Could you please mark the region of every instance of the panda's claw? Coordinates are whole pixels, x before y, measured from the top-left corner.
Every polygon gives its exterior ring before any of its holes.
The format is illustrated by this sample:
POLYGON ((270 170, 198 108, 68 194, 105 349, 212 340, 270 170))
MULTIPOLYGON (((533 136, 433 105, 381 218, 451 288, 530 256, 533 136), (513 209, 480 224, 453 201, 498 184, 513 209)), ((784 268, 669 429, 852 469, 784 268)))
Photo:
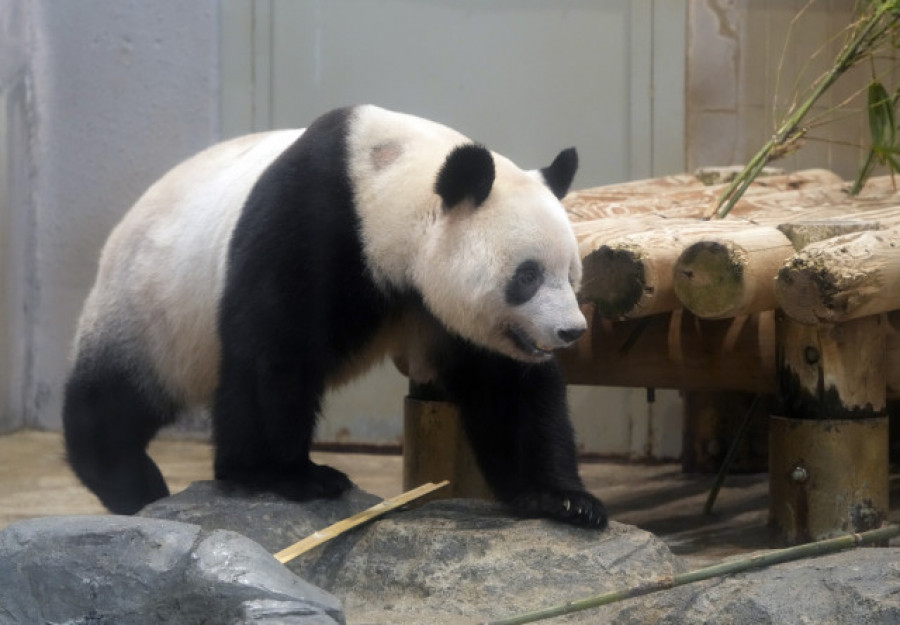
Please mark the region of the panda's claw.
POLYGON ((514 500, 513 505, 520 514, 526 517, 546 517, 583 527, 589 527, 601 530, 606 528, 608 522, 605 507, 601 501, 586 491, 572 491, 552 492, 533 492, 522 495, 514 500))

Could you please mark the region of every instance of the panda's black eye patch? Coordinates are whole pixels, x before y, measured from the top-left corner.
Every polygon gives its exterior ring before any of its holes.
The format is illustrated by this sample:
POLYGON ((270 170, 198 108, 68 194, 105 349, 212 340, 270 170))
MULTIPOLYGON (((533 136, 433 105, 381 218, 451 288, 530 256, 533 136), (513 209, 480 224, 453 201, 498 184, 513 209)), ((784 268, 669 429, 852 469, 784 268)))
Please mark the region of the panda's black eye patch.
POLYGON ((544 281, 544 270, 540 263, 534 260, 526 260, 517 267, 515 273, 507 284, 505 292, 506 303, 512 306, 521 305, 528 301, 535 295, 542 285, 544 281))

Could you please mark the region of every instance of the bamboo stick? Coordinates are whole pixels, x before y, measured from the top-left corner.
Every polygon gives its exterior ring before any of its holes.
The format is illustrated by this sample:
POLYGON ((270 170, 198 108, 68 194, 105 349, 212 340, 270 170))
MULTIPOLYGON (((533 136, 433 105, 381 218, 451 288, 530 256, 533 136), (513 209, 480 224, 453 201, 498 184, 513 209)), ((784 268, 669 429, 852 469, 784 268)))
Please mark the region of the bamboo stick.
POLYGON ((519 625, 561 616, 676 587, 718 577, 770 566, 809 557, 815 557, 867 544, 883 543, 900 534, 900 526, 894 525, 857 534, 850 534, 826 540, 773 551, 698 569, 690 572, 659 578, 628 589, 609 592, 559 605, 498 620, 483 622, 483 625, 519 625))
POLYGON ((288 562, 319 545, 324 543, 355 527, 374 519, 448 485, 449 481, 445 480, 437 484, 428 483, 390 499, 385 500, 359 513, 316 532, 279 552, 273 555, 277 560, 283 564, 288 562))

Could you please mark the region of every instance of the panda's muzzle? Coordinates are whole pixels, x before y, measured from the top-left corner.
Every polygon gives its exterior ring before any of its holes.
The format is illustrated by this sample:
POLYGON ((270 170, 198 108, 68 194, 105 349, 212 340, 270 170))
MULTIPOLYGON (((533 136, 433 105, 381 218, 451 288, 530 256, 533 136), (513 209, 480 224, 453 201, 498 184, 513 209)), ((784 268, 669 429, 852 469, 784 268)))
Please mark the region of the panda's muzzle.
POLYGON ((517 326, 510 326, 507 330, 506 334, 516 346, 520 350, 529 356, 543 359, 548 358, 552 355, 552 351, 555 347, 548 347, 539 345, 521 328, 517 326))
POLYGON ((551 346, 539 345, 531 336, 518 326, 512 325, 507 328, 506 334, 517 347, 520 350, 529 356, 543 359, 551 356, 554 349, 565 347, 575 342, 578 338, 584 334, 586 328, 577 328, 558 330, 557 335, 561 341, 559 343, 551 346))

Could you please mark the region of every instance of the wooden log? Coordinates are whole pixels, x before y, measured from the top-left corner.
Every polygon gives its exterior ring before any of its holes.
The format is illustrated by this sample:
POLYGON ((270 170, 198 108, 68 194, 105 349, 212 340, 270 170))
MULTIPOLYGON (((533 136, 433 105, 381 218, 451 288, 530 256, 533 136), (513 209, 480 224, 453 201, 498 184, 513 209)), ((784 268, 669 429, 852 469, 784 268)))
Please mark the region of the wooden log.
MULTIPOLYGON (((671 216, 700 218, 707 215, 725 189, 725 185, 705 186, 695 176, 671 176, 664 178, 636 181, 622 184, 597 187, 573 192, 566 196, 562 202, 573 222, 643 215, 656 213, 671 216)), ((843 183, 837 175, 825 170, 808 170, 785 175, 761 178, 754 182, 745 194, 747 198, 825 185, 838 186, 843 183)), ((880 188, 875 181, 872 188, 880 188)))
MULTIPOLYGON (((694 242, 726 232, 734 233, 747 229, 749 224, 742 220, 697 221, 699 220, 657 220, 657 227, 648 227, 641 231, 628 230, 626 234, 615 235, 616 230, 604 228, 599 232, 611 234, 604 243, 599 244, 596 231, 580 240, 581 252, 597 246, 583 256, 584 276, 580 297, 596 304, 601 315, 613 319, 642 317, 670 311, 680 306, 673 284, 673 268, 684 247, 694 242)), ((627 225, 631 229, 634 220, 630 219, 627 225)), ((645 217, 641 222, 650 225, 645 217)))
POLYGON ((775 288, 776 301, 786 313, 798 321, 809 324, 839 322, 880 313, 900 308, 900 227, 881 231, 866 231, 838 237, 809 245, 788 260, 778 273, 775 288))
POLYGON ((758 226, 706 237, 686 247, 674 263, 673 277, 675 293, 684 306, 699 317, 716 319, 754 313, 775 308, 775 300, 772 283, 775 275, 786 259, 795 252, 790 240, 776 228, 758 226))

